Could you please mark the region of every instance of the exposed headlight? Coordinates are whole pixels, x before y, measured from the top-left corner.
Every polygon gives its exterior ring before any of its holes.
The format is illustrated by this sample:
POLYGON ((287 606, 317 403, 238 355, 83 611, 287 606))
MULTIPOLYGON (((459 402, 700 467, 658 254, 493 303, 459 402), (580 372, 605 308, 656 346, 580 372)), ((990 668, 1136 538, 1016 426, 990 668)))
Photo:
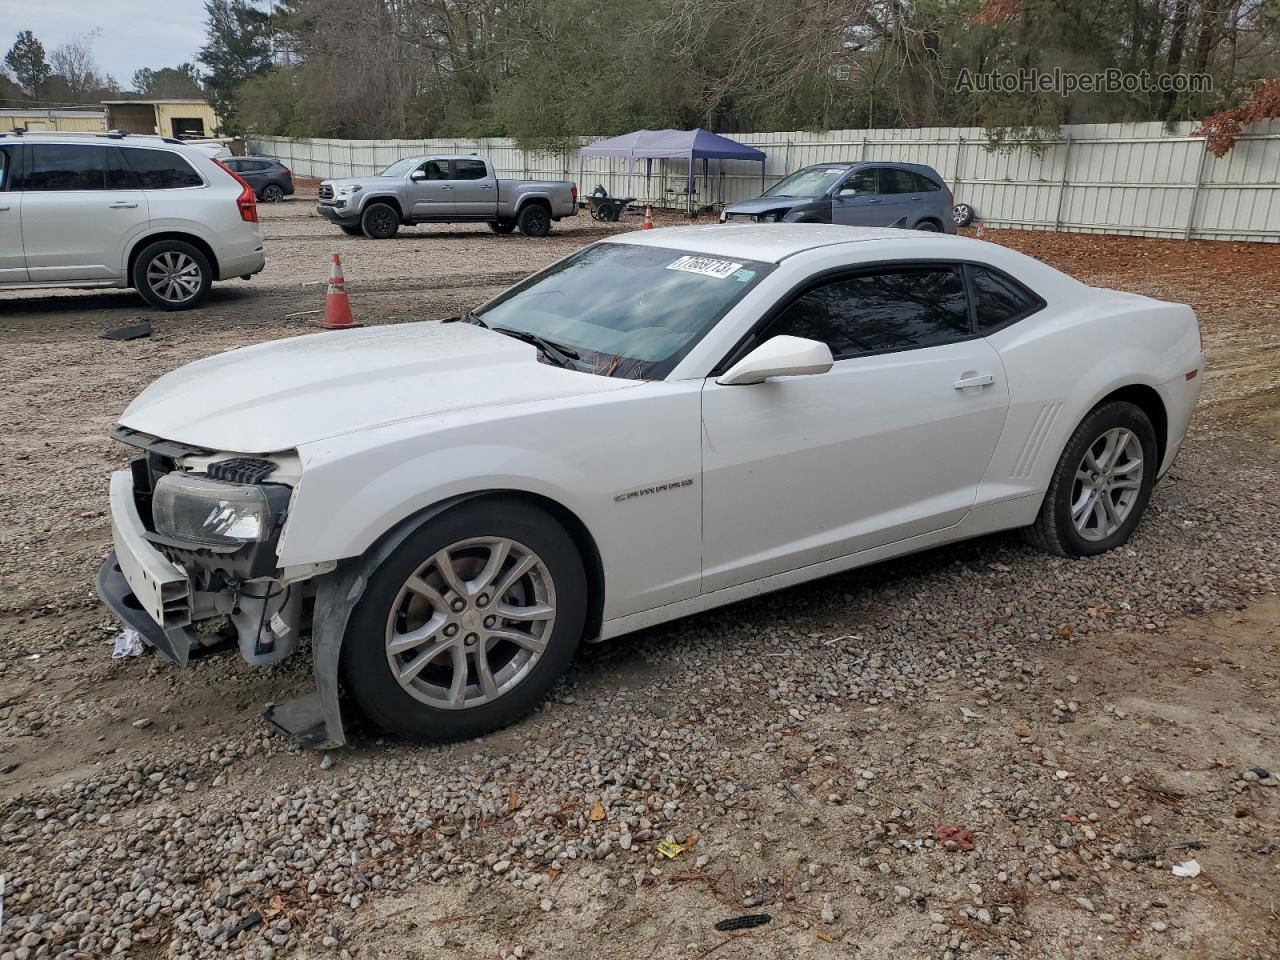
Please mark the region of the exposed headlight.
POLYGON ((281 485, 253 485, 229 483, 176 472, 165 475, 156 483, 152 500, 152 516, 156 532, 164 537, 214 546, 236 547, 248 543, 265 541, 273 536, 288 507, 290 489, 281 485))
POLYGON ((362 190, 361 186, 357 184, 348 184, 346 185, 339 185, 336 189, 336 194, 340 196, 349 196, 362 190))

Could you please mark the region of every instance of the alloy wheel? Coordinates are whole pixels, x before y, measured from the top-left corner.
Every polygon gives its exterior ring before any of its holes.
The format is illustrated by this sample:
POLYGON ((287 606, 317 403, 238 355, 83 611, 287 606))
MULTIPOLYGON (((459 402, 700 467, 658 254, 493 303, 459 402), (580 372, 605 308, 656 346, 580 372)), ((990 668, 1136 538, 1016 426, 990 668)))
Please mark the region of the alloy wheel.
POLYGON ((1073 481, 1071 503, 1071 518, 1077 533, 1087 541, 1101 541, 1115 534, 1125 523, 1138 500, 1142 486, 1144 465, 1142 445, 1136 434, 1126 428, 1118 427, 1106 431, 1086 449, 1073 481))
POLYGON ((488 704, 522 683, 546 650, 556 621, 556 599, 553 579, 545 562, 533 551, 512 538, 482 537, 459 541, 435 553, 406 580, 391 607, 386 626, 386 656, 394 678, 409 695, 433 708, 457 710, 488 704))
POLYGON ((192 257, 180 251, 171 250, 159 254, 151 260, 147 267, 146 280, 151 291, 162 300, 168 303, 179 304, 191 299, 199 293, 203 280, 200 266, 192 257))

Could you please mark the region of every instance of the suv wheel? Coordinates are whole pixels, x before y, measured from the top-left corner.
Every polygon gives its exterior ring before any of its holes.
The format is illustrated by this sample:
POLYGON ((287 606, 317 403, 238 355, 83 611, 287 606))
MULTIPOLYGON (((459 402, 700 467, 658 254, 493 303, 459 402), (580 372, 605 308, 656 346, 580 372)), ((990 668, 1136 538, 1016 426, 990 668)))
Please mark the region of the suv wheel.
POLYGON ((496 221, 491 221, 487 224, 493 232, 500 235, 506 235, 512 233, 516 226, 516 222, 509 220, 500 220, 496 221))
POLYGON ((211 264, 205 254, 191 244, 179 241, 168 240, 151 244, 141 251, 135 261, 132 274, 133 285, 151 306, 164 310, 184 310, 198 306, 207 296, 213 280, 211 264))
POLYGON ((400 218, 395 209, 386 203, 373 203, 366 208, 361 217, 361 227, 366 236, 373 239, 388 239, 396 234, 400 225, 400 218))
POLYGON ((371 576, 365 593, 353 611, 343 645, 342 661, 345 684, 367 716, 380 726, 405 738, 421 741, 455 740, 481 735, 511 723, 533 709, 566 670, 580 640, 585 621, 587 584, 582 560, 570 536, 549 514, 517 501, 485 499, 462 504, 433 519, 409 536, 371 576))
POLYGON ((528 203, 519 213, 517 221, 522 234, 533 237, 543 237, 549 233, 551 226, 551 218, 548 209, 539 203, 528 203))
POLYGON ((952 212, 953 221, 957 227, 965 227, 970 225, 975 218, 976 214, 974 210, 969 204, 963 203, 959 203, 954 205, 952 212))
POLYGON ((1096 407, 1084 419, 1069 440, 1052 477, 1037 520, 1025 531, 1027 540, 1041 550, 1075 558, 1102 553, 1126 543, 1147 507, 1159 465, 1155 431, 1148 416, 1135 404, 1113 400, 1096 407))
POLYGON ((282 187, 277 184, 269 184, 263 188, 261 199, 265 202, 270 203, 277 203, 281 202, 286 198, 282 187))
POLYGON ((931 220, 922 220, 916 224, 915 229, 919 231, 928 232, 940 232, 940 228, 938 224, 931 220))

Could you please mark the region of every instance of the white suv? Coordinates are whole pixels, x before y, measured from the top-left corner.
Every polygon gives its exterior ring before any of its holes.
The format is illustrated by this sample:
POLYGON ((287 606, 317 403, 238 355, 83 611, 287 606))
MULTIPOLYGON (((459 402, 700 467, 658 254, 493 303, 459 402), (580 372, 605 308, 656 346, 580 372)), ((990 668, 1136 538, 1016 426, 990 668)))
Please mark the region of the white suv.
POLYGON ((254 275, 266 265, 253 190, 242 179, 200 150, 171 138, 110 134, 0 134, 0 289, 51 287, 135 287, 152 306, 166 310, 189 309, 203 302, 213 281, 254 275))

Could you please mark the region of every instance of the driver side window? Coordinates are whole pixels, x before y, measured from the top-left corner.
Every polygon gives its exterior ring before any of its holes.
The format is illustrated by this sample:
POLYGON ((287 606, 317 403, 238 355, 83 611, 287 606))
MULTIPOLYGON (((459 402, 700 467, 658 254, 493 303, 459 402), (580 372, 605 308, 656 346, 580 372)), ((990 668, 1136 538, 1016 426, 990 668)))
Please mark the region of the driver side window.
POLYGON ((863 355, 921 348, 960 341, 972 335, 968 305, 960 268, 948 266, 903 269, 855 275, 822 283, 792 301, 758 339, 758 343, 783 334, 826 342, 836 360, 863 355))
POLYGON ((449 180, 449 168, 447 160, 430 160, 421 165, 419 170, 423 171, 426 175, 425 179, 429 181, 436 180, 449 180))
POLYGON ((877 178, 875 168, 858 171, 848 176, 841 186, 841 192, 851 190, 856 191, 856 196, 868 196, 877 194, 877 178))

